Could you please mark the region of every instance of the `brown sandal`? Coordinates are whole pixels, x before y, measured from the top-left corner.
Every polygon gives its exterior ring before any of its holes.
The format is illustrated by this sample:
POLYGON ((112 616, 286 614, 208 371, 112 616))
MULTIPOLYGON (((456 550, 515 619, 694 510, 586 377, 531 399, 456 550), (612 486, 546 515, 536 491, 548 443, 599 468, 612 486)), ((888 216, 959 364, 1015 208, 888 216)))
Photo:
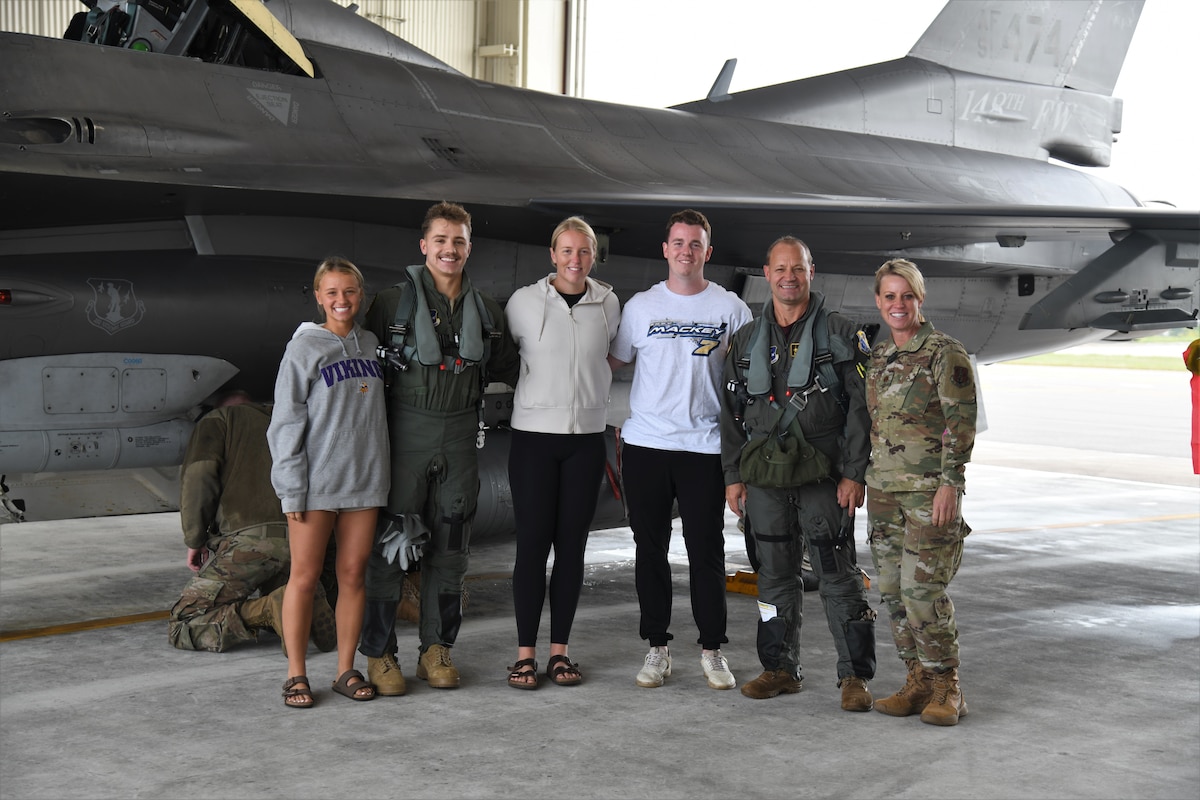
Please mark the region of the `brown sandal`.
POLYGON ((514 688, 530 690, 534 690, 538 688, 539 677, 537 673, 538 666, 536 660, 532 658, 518 660, 514 665, 509 667, 508 685, 514 688), (528 680, 531 676, 532 681, 528 680))
POLYGON ((548 678, 554 683, 561 686, 569 686, 581 684, 583 678, 577 663, 571 661, 567 655, 553 655, 549 660, 546 673, 548 678))
POLYGON ((290 678, 284 682, 282 694, 285 706, 292 708, 309 708, 313 706, 314 700, 307 676, 301 675, 290 678), (303 688, 297 686, 302 684, 303 688))
POLYGON ((377 693, 374 685, 368 682, 360 672, 354 669, 350 669, 343 673, 334 683, 332 687, 335 692, 356 701, 368 701, 374 699, 377 693), (365 689, 370 691, 368 695, 358 694, 365 689), (357 679, 352 685, 350 681, 357 679))

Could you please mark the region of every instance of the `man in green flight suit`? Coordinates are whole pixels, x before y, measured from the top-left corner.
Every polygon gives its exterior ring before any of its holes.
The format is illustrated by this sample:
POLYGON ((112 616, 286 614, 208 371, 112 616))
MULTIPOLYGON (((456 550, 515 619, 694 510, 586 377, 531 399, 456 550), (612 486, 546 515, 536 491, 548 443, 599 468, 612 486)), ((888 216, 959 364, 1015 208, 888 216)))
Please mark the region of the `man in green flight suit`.
POLYGON ((408 267, 405 281, 378 293, 366 314, 365 327, 377 335, 389 365, 387 397, 392 466, 388 507, 380 514, 380 527, 366 573, 367 603, 359 650, 368 657, 368 678, 383 696, 403 695, 407 688, 396 657, 395 619, 408 560, 404 547, 388 549, 388 542, 428 538, 420 558, 420 654, 416 675, 435 688, 457 688, 461 679, 450 655, 461 625, 463 584, 468 565, 470 529, 476 510, 479 487, 477 445, 482 435, 481 400, 487 380, 515 385, 520 361, 499 303, 474 288, 464 271, 471 249, 471 216, 460 205, 443 202, 430 207, 423 223, 420 245, 426 263, 408 267))
POLYGON ((763 270, 772 294, 759 319, 742 327, 734 336, 726 361, 721 421, 722 457, 728 508, 750 520, 758 562, 758 652, 764 671, 740 690, 748 697, 762 699, 801 691, 799 648, 802 602, 801 558, 806 545, 819 583, 819 593, 838 656, 837 671, 843 710, 868 711, 873 701, 867 683, 875 671, 873 621, 856 560, 853 532, 853 512, 864 502, 870 423, 866 410, 862 366, 867 344, 849 318, 823 309, 824 296, 810 289, 814 263, 807 245, 788 235, 771 244, 763 270), (775 459, 784 451, 807 454, 810 467, 780 470, 775 459), (778 443, 781 449, 762 461, 758 459, 778 443))

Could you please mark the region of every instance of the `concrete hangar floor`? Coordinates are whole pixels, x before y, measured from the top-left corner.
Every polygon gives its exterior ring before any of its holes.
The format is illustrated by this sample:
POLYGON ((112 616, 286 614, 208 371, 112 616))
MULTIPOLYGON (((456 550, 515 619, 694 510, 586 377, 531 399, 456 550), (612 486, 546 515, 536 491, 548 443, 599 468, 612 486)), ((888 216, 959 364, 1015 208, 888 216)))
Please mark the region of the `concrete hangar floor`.
MULTIPOLYGON (((303 713, 283 708, 279 692, 287 668, 274 637, 225 654, 178 652, 167 644, 164 616, 187 577, 177 514, 160 514, 3 526, 0 545, 0 796, 24 798, 636 797, 1196 798, 1200 792, 1200 494, 1187 454, 1188 374, 998 365, 982 368, 981 383, 991 430, 981 435, 969 471, 965 513, 973 530, 952 592, 961 628, 962 678, 971 713, 954 729, 839 709, 831 638, 812 592, 802 642, 805 690, 761 702, 707 688, 699 664, 681 536, 675 535, 674 673, 660 689, 639 689, 633 682, 645 650, 639 637, 629 530, 597 531, 589 541, 589 569, 570 647, 586 676, 583 686, 516 693, 505 685, 506 666, 515 659, 510 541, 490 542, 474 550, 468 613, 453 657, 463 673, 463 688, 440 692, 415 679, 416 627, 400 622, 400 660, 411 687, 408 696, 357 704, 331 694, 335 654, 309 654, 318 706, 303 713)), ((739 683, 756 676, 754 596, 730 592, 728 658, 739 683)), ((877 625, 879 669, 871 688, 880 697, 902 685, 903 670, 882 620, 877 625)), ((732 515, 726 527, 728 572, 748 566, 732 515)), ((858 524, 859 562, 871 573, 864 518, 858 524)))

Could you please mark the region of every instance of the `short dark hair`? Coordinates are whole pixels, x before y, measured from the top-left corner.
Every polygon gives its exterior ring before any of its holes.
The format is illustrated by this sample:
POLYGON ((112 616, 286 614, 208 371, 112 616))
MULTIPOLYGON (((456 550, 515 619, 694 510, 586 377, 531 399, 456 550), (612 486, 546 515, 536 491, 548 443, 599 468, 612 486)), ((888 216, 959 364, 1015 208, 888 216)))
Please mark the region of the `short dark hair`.
POLYGON ((422 239, 426 235, 434 220, 443 219, 453 223, 464 224, 470 235, 471 229, 471 215, 461 205, 445 201, 441 201, 428 209, 422 224, 422 239))
POLYGON ((671 228, 676 224, 682 224, 692 226, 699 226, 703 228, 711 246, 712 242, 711 226, 707 218, 701 213, 692 209, 684 209, 671 215, 666 226, 666 240, 669 241, 671 228))

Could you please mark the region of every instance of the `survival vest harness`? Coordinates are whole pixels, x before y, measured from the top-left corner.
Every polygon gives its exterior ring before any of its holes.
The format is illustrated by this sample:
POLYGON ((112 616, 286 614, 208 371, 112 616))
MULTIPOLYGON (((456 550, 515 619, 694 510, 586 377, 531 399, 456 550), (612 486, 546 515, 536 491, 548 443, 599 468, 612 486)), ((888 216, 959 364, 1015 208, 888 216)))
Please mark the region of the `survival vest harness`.
POLYGON ((414 358, 421 365, 459 374, 470 366, 479 365, 480 394, 478 447, 483 447, 483 391, 485 387, 485 366, 490 358, 492 343, 502 336, 480 294, 471 287, 467 291, 475 302, 464 301, 462 330, 452 338, 439 335, 434 327, 428 302, 420 283, 425 265, 412 265, 406 268, 407 280, 394 284, 402 293, 389 329, 389 348, 381 348, 379 355, 394 369, 406 371, 414 358))
MULTIPOLYGON (((779 431, 785 431, 795 416, 807 406, 809 396, 816 392, 830 392, 844 413, 848 410, 848 400, 834 364, 854 357, 852 347, 839 336, 830 337, 823 295, 814 291, 811 297, 816 306, 806 321, 788 375, 788 408, 776 419, 779 431)), ((783 410, 772 395, 770 344, 767 311, 772 301, 768 299, 756 322, 747 350, 735 365, 741 387, 730 387, 735 393, 744 392, 747 405, 763 398, 774 408, 783 410)))

